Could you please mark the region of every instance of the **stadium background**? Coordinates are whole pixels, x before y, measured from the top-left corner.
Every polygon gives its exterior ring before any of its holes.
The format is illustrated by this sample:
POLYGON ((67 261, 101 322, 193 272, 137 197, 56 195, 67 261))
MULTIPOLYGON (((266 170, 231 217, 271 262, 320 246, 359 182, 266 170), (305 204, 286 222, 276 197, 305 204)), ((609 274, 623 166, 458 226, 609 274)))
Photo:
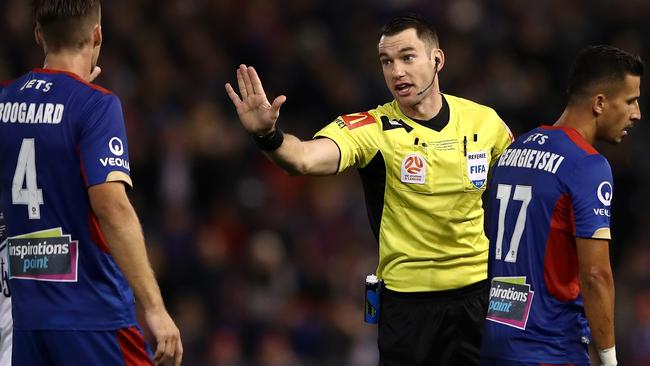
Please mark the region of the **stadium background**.
MULTIPOLYGON (((376 328, 362 323, 363 275, 374 270, 378 253, 368 225, 359 180, 355 172, 327 178, 288 177, 268 163, 240 126, 223 89, 224 82, 234 82, 234 70, 240 62, 256 66, 270 95, 287 94, 280 121, 282 128, 306 139, 338 115, 365 110, 389 100, 375 51, 379 26, 396 14, 416 10, 436 24, 448 62, 441 74, 442 91, 469 98, 494 107, 517 135, 542 123, 553 123, 564 106, 564 87, 569 64, 582 46, 606 42, 650 58, 650 2, 643 0, 556 0, 544 1, 488 0, 425 1, 415 0, 165 0, 105 0, 103 6, 104 48, 99 62, 104 71, 97 82, 120 95, 125 110, 135 190, 130 195, 142 220, 151 256, 167 305, 181 329, 185 348, 184 365, 264 366, 377 365, 376 328)), ((641 121, 624 143, 617 147, 597 146, 610 160, 615 176, 613 262, 617 287, 617 343, 621 365, 650 365, 650 217, 648 211, 650 191, 649 127, 641 121)), ((26 0, 0 0, 0 80, 11 79, 42 63, 42 54, 33 41, 33 25, 26 0)), ((642 113, 649 114, 647 75, 642 85, 642 113)))

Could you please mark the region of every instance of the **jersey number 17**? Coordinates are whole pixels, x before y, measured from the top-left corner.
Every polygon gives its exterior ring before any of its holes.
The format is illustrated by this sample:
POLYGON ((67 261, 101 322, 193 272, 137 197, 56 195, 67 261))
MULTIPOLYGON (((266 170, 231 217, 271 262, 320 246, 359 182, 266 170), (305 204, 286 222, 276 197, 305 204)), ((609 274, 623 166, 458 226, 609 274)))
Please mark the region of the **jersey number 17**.
MULTIPOLYGON (((522 202, 512 234, 510 245, 504 260, 507 262, 515 263, 517 258, 517 253, 519 248, 519 244, 526 224, 527 210, 532 197, 532 187, 524 185, 516 185, 511 199, 522 202)), ((498 228, 495 249, 495 255, 497 260, 502 260, 502 255, 503 240, 505 228, 505 218, 512 191, 512 185, 499 184, 496 197, 499 201, 498 228)))

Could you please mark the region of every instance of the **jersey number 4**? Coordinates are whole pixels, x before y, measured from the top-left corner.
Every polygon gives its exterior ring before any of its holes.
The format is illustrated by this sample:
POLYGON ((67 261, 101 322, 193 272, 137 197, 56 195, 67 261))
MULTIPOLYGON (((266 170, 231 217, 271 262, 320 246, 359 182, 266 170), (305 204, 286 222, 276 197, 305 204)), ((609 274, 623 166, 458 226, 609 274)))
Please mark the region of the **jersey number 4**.
MULTIPOLYGON (((519 245, 526 223, 527 209, 532 198, 532 186, 516 185, 512 199, 522 202, 512 234, 510 245, 506 256, 504 260, 512 263, 516 262, 519 245)), ((499 184, 496 197, 499 201, 499 209, 498 224, 497 239, 495 247, 496 260, 502 259, 502 254, 503 240, 505 228, 505 218, 512 190, 512 185, 499 184)))
POLYGON ((12 185, 12 203, 15 205, 27 205, 29 219, 40 219, 40 207, 43 203, 43 197, 42 190, 37 187, 37 179, 35 157, 35 142, 33 138, 24 138, 22 143, 18 158, 12 185))

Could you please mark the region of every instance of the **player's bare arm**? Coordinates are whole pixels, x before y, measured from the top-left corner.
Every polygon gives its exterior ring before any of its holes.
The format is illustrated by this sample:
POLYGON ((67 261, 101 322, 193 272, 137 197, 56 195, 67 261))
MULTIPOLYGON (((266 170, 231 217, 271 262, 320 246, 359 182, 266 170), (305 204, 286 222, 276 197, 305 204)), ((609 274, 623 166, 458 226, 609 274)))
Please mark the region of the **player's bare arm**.
POLYGON ((615 345, 614 326, 614 284, 609 255, 609 244, 608 240, 576 238, 576 242, 579 268, 580 286, 583 298, 585 312, 592 331, 592 336, 596 347, 600 350, 611 348, 615 345))
MULTIPOLYGON (((277 96, 271 104, 268 100, 260 79, 255 69, 241 64, 236 73, 239 91, 238 95, 228 82, 225 87, 227 93, 236 108, 240 120, 243 126, 249 133, 259 136, 266 136, 275 132, 281 106, 287 100, 284 95, 277 96)), ((334 142, 328 139, 319 139, 308 141, 303 141, 292 135, 283 133, 284 138, 280 146, 272 151, 266 151, 267 156, 277 165, 292 175, 328 175, 337 173, 340 151, 334 142)))
POLYGON ((120 182, 110 182, 93 186, 88 189, 88 193, 92 209, 99 221, 112 255, 134 291, 137 300, 143 307, 147 324, 155 337, 157 342, 154 358, 156 365, 172 364, 176 366, 180 365, 183 351, 179 331, 165 308, 162 297, 147 256, 142 231, 136 214, 126 194, 124 185, 120 182))

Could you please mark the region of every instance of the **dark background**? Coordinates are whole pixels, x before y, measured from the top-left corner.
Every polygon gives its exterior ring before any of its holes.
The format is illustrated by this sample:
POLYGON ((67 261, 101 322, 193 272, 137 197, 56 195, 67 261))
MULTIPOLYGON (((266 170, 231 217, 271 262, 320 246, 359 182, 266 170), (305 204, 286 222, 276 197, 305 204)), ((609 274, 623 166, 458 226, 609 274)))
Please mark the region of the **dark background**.
MULTIPOLYGON (((493 106, 516 134, 557 119, 565 105, 564 88, 569 65, 581 47, 607 42, 650 59, 650 3, 646 0, 552 0, 548 1, 484 0, 427 1, 413 0, 157 0, 105 0, 103 6, 104 47, 99 63, 104 72, 96 82, 120 95, 125 112, 134 185, 131 197, 143 223, 148 247, 167 305, 181 329, 185 348, 185 365, 269 366, 320 365, 377 365, 376 328, 362 323, 363 277, 375 269, 378 249, 368 225, 359 180, 355 172, 324 178, 288 177, 268 162, 245 133, 223 89, 224 82, 235 82, 235 69, 241 62, 257 67, 269 96, 288 95, 279 123, 283 129, 306 139, 338 115, 367 110, 390 100, 376 54, 378 30, 386 20, 410 10, 421 13, 437 26, 447 62, 440 74, 442 91, 493 106)), ((650 245, 648 127, 642 120, 620 146, 597 146, 609 159, 615 175, 612 254, 617 286, 617 343, 620 365, 650 365, 650 245)), ((33 40, 33 23, 26 0, 0 0, 0 79, 11 79, 42 64, 43 55, 33 40)), ((648 107, 646 75, 642 87, 642 113, 650 113, 648 107)))

